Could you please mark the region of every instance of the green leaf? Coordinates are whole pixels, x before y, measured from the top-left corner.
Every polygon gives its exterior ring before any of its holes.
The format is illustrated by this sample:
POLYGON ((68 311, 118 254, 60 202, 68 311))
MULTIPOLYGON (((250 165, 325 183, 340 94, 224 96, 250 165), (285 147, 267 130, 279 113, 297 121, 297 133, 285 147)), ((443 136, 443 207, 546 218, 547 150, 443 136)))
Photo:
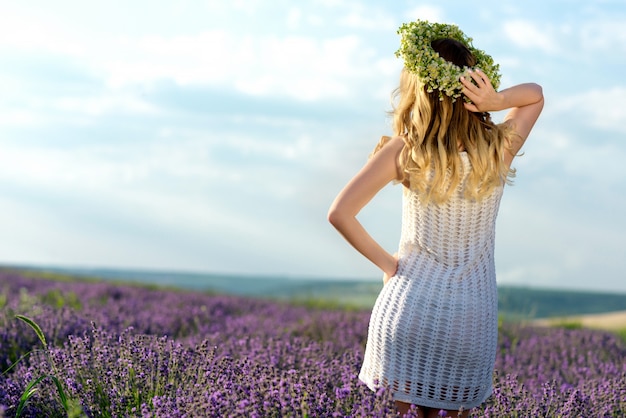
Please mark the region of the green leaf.
POLYGON ((17 409, 16 414, 16 418, 20 417, 27 403, 37 390, 35 386, 41 382, 41 381, 47 377, 45 375, 38 378, 32 380, 27 386, 25 390, 20 399, 17 409))
POLYGON ((0 377, 3 376, 13 369, 20 361, 29 356, 32 352, 31 350, 23 355, 13 363, 5 370, 0 374, 0 377))
POLYGON ((35 332, 45 348, 47 348, 47 344, 44 333, 43 332, 37 323, 31 319, 25 316, 21 315, 16 315, 16 318, 21 320, 30 326, 35 332))
POLYGON ((63 386, 59 380, 56 376, 48 376, 52 379, 56 386, 58 391, 62 406, 67 413, 68 410, 68 399, 64 391, 63 386))

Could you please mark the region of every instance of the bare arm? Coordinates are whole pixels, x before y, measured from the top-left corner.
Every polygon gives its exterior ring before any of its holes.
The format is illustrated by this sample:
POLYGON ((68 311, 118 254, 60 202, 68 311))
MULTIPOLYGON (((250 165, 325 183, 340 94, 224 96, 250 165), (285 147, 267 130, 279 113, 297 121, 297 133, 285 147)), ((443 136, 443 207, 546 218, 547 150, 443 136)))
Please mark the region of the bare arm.
POLYGON ((473 102, 464 104, 468 110, 475 112, 489 112, 510 109, 504 121, 511 126, 513 133, 511 139, 511 148, 507 153, 506 160, 509 165, 514 157, 520 150, 530 133, 543 108, 544 102, 542 88, 538 84, 532 83, 521 84, 496 92, 485 74, 477 70, 472 72, 472 77, 476 83, 476 85, 462 77, 463 93, 473 102))
POLYGON ((381 247, 369 234, 356 218, 361 209, 385 186, 391 181, 399 177, 397 162, 399 154, 405 142, 399 137, 395 137, 383 146, 350 181, 338 195, 330 207, 328 214, 328 220, 351 245, 384 272, 385 280, 394 275, 397 269, 397 259, 381 247))

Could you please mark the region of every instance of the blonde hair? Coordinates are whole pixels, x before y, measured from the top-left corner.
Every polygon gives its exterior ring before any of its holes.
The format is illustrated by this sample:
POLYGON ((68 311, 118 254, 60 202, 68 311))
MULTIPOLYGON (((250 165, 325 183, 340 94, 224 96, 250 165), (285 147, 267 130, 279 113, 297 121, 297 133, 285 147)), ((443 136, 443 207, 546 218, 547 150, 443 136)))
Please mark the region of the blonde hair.
MULTIPOLYGON (((497 125, 493 123, 488 113, 472 113, 463 107, 463 100, 452 101, 450 97, 442 97, 436 92, 428 92, 418 76, 403 69, 399 86, 394 92, 395 102, 392 110, 394 135, 402 137, 405 143, 399 157, 399 171, 403 177, 400 181, 406 186, 420 193, 425 201, 432 201, 437 204, 445 202, 460 184, 463 174, 460 149, 466 152, 472 168, 464 186, 464 196, 469 199, 479 200, 489 194, 495 188, 509 182, 515 173, 504 162, 504 151, 510 147, 508 137, 510 133, 507 125, 497 125)), ((373 152, 381 148, 389 138, 384 137, 373 152)))

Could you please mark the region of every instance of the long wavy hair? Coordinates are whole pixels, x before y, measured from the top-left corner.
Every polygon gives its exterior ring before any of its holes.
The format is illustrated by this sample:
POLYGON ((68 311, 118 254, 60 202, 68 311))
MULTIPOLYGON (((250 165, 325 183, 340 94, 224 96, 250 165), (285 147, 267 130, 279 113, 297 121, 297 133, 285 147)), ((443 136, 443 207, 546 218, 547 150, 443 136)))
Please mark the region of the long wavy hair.
MULTIPOLYGON (((479 200, 514 177, 514 172, 504 163, 504 152, 510 143, 508 139, 510 132, 506 125, 495 125, 488 113, 476 113, 468 111, 463 105, 464 97, 454 101, 446 95, 440 98, 438 91, 428 92, 417 76, 403 69, 401 74, 399 87, 393 92, 393 126, 394 134, 403 138, 405 143, 398 162, 403 184, 411 189, 419 192, 424 200, 439 204, 449 199, 461 182, 463 175, 461 153, 466 152, 472 168, 464 185, 464 196, 469 199, 479 200)), ((432 46, 442 57, 460 67, 474 67, 475 59, 467 47, 458 41, 446 38, 433 41, 432 46)), ((374 152, 381 148, 389 138, 384 136, 374 152)))

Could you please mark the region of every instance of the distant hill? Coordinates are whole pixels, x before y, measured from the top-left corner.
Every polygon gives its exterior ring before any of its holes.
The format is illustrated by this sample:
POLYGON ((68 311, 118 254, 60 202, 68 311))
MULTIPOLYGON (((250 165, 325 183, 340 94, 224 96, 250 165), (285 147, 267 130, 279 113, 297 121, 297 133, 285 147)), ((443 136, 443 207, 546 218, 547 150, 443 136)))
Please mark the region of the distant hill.
POLYGON ((500 286, 499 291, 499 306, 501 315, 514 319, 542 318, 564 316, 594 314, 626 310, 626 294, 602 292, 592 292, 533 288, 506 286, 500 286))

